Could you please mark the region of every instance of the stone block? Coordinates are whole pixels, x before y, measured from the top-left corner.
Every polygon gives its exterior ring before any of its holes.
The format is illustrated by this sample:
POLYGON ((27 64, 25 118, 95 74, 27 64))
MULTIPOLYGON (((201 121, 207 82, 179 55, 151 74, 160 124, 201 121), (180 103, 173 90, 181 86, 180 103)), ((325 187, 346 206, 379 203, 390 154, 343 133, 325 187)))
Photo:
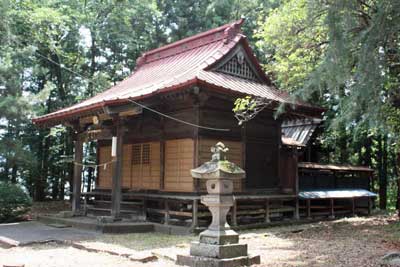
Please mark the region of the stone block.
POLYGON ((192 242, 190 249, 190 255, 197 256, 215 258, 223 259, 234 258, 243 256, 247 256, 247 244, 239 244, 217 245, 213 245, 196 242, 192 242))
POLYGON ((250 266, 254 264, 260 264, 260 256, 249 256, 239 257, 227 259, 220 259, 201 257, 195 256, 177 255, 177 259, 176 263, 179 265, 182 265, 194 267, 231 267, 246 266, 250 266))
POLYGON ((214 231, 209 229, 200 233, 200 243, 213 244, 218 245, 233 244, 237 244, 239 241, 239 237, 237 233, 235 231, 231 230, 214 231))

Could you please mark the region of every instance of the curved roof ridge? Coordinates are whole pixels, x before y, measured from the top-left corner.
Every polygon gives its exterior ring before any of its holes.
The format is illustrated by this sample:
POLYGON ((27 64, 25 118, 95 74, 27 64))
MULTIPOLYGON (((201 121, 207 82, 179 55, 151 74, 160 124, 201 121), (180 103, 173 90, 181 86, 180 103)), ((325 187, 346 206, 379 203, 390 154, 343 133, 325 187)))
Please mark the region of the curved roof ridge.
POLYGON ((171 56, 214 42, 221 40, 224 40, 226 43, 230 39, 235 37, 241 30, 241 26, 244 21, 243 17, 242 19, 224 25, 189 37, 174 42, 146 52, 141 55, 137 60, 137 68, 147 63, 171 56))

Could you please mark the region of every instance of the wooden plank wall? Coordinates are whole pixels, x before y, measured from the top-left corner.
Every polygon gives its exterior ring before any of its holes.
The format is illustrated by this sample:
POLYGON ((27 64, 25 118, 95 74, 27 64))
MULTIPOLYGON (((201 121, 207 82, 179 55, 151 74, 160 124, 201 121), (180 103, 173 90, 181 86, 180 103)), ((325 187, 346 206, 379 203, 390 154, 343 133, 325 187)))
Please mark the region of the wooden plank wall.
POLYGON ((282 146, 280 156, 280 183, 282 190, 286 193, 295 193, 297 185, 296 186, 297 180, 297 153, 293 150, 297 148, 292 148, 284 146, 282 146))
POLYGON ((135 189, 160 189, 160 142, 150 142, 150 149, 150 164, 140 164, 134 165, 136 164, 131 163, 131 175, 132 183, 130 188, 135 189))
POLYGON ((123 156, 122 181, 122 187, 125 188, 130 188, 131 186, 131 171, 132 151, 132 145, 130 144, 124 144, 122 154, 123 152, 123 156))
MULTIPOLYGON (((122 187, 130 189, 160 189, 160 142, 150 142, 150 159, 150 164, 146 164, 134 165, 132 161, 132 154, 133 144, 123 144, 123 152, 122 187)), ((100 167, 98 177, 99 177, 98 188, 111 189, 112 177, 113 165, 109 163, 106 168, 100 167)), ((111 161, 111 146, 100 146, 99 150, 99 164, 111 161)))
POLYGON ((188 192, 193 192, 193 179, 191 175, 190 171, 193 167, 194 157, 194 143, 193 139, 186 138, 186 139, 167 140, 165 143, 165 166, 164 189, 165 191, 188 192))
MULTIPOLYGON (((200 138, 199 143, 199 165, 211 160, 211 147, 215 145, 215 144, 219 142, 223 142, 229 149, 227 156, 227 160, 231 161, 241 167, 243 167, 243 163, 242 142, 238 141, 229 141, 218 139, 200 138)), ((242 180, 238 180, 234 182, 234 191, 239 193, 242 189, 242 180)), ((205 183, 203 180, 200 184, 200 191, 206 191, 205 183)))
MULTIPOLYGON (((102 166, 98 168, 98 187, 101 188, 111 188, 111 180, 113 164, 108 164, 105 169, 103 166, 102 166)), ((98 149, 99 155, 99 164, 100 164, 111 161, 111 146, 102 146, 98 149)))

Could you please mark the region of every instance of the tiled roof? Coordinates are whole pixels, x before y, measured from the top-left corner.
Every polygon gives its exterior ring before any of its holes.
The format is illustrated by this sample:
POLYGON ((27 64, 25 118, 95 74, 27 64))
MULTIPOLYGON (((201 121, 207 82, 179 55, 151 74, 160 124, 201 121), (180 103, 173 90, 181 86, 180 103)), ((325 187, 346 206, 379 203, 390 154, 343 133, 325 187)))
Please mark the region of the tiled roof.
MULTIPOLYGON (((128 98, 139 100, 159 93, 183 88, 192 85, 201 83, 238 93, 264 97, 278 102, 293 103, 288 94, 274 88, 261 68, 248 43, 245 36, 241 34, 240 27, 244 20, 240 20, 182 40, 145 53, 138 59, 136 69, 129 77, 107 90, 93 97, 74 105, 34 119, 35 123, 39 124, 79 115, 81 113, 102 108, 107 105, 127 102, 128 98), (248 80, 221 73, 214 72, 209 68, 229 53, 238 44, 242 45, 262 81, 258 82, 248 80)), ((295 104, 307 106, 303 103, 296 102, 295 104)))

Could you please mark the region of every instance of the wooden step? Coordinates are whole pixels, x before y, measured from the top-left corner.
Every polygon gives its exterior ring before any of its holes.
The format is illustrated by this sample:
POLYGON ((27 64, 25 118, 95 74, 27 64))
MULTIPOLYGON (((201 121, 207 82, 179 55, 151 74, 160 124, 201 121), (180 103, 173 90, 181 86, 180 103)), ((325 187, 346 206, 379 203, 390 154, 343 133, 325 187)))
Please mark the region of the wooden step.
MULTIPOLYGON (((89 213, 91 211, 98 212, 111 212, 111 210, 110 209, 102 208, 90 207, 87 209, 89 213)), ((133 210, 120 210, 120 213, 132 214, 136 214, 137 213, 133 210)))
MULTIPOLYGON (((192 217, 192 212, 178 211, 168 210, 169 215, 175 216, 188 217, 192 217)), ((149 208, 148 207, 147 212, 152 213, 156 213, 165 215, 167 212, 166 210, 158 209, 153 209, 149 208)), ((208 217, 212 215, 208 212, 198 212, 198 217, 208 217)))

